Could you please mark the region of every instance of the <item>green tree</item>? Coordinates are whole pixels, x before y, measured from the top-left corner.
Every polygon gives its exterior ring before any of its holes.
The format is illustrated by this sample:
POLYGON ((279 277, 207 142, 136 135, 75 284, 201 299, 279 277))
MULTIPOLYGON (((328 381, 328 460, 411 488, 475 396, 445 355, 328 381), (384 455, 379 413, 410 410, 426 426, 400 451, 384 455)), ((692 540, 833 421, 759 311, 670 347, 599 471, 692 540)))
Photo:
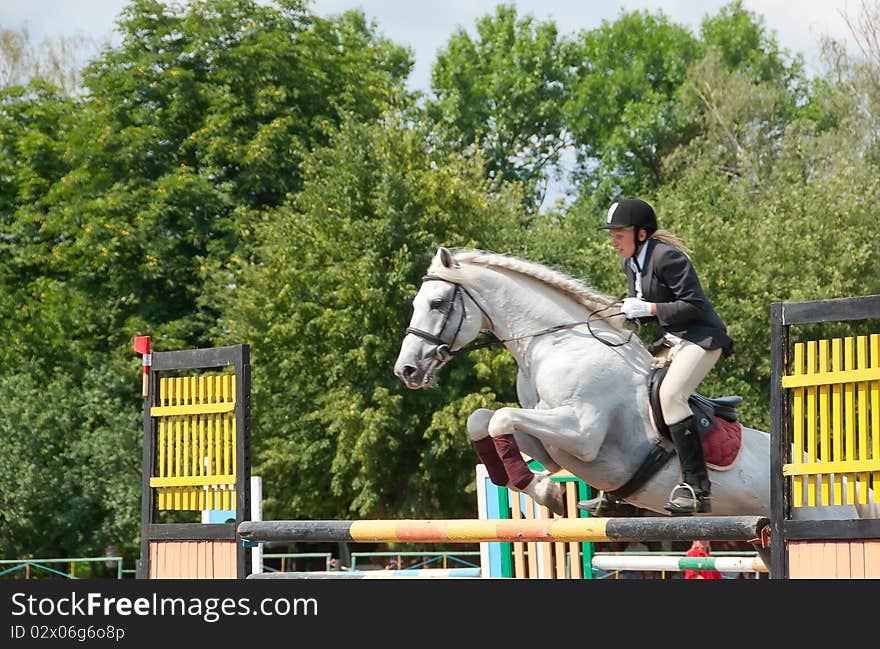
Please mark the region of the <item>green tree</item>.
MULTIPOLYGON (((60 495, 44 507, 64 522, 33 518, 33 526, 5 528, 3 553, 13 554, 40 549, 70 556, 93 553, 99 539, 135 542, 137 531, 140 481, 138 360, 130 349, 134 334, 152 334, 157 350, 212 346, 219 310, 214 295, 223 291, 236 260, 249 258, 254 226, 301 185, 301 163, 310 150, 328 141, 328 131, 346 115, 375 120, 389 104, 407 102, 401 87, 411 64, 408 51, 377 36, 358 11, 327 20, 309 14, 303 2, 281 1, 273 9, 247 0, 210 0, 177 8, 149 0, 134 0, 119 20, 122 42, 90 63, 83 76, 86 92, 72 100, 44 82, 6 89, 0 97, 0 209, 0 306, 5 308, 0 330, 7 342, 0 356, 8 380, 0 384, 0 401, 15 402, 20 394, 36 396, 44 386, 56 398, 10 414, 19 427, 14 436, 0 436, 0 453, 33 468, 34 482, 49 474, 60 495), (89 492, 65 508, 62 494, 74 484, 89 492), (52 525, 65 532, 46 536, 52 543, 34 544, 35 535, 52 525), (55 434, 64 453, 46 453, 44 442, 55 434), (56 429, 69 420, 63 436, 56 429)), ((26 492, 33 484, 15 482, 13 465, 1 474, 0 490, 6 497, 32 503, 26 492)))
POLYGON ((432 70, 432 87, 435 97, 428 102, 429 115, 444 128, 444 138, 460 150, 476 145, 486 160, 485 176, 498 182, 522 182, 532 193, 525 207, 533 209, 541 204, 562 152, 569 143, 562 119, 568 84, 567 77, 566 48, 553 22, 537 22, 530 16, 519 18, 513 5, 498 5, 494 15, 486 15, 477 22, 475 39, 463 29, 458 29, 438 56, 432 70))
MULTIPOLYGON (((772 80, 767 83, 750 74, 726 72, 720 62, 708 59, 692 69, 690 83, 709 110, 700 110, 703 133, 666 160, 677 168, 676 179, 658 190, 655 202, 665 226, 681 235, 691 244, 703 283, 736 342, 736 355, 718 366, 706 382, 707 392, 744 395, 743 418, 746 424, 769 430, 770 360, 769 308, 771 303, 876 294, 880 285, 871 269, 877 263, 873 243, 874 222, 865 206, 877 203, 880 187, 876 156, 876 125, 870 111, 852 111, 865 95, 825 78, 826 95, 819 113, 834 117, 819 124, 808 113, 792 118, 788 93, 772 80)), ((797 335, 825 337, 829 332, 800 327, 797 335)), ((858 330, 842 326, 834 335, 858 330)))
POLYGON ((662 180, 660 164, 661 157, 693 135, 677 103, 676 93, 684 80, 688 64, 700 57, 701 45, 687 28, 673 23, 661 12, 636 11, 622 14, 614 22, 604 21, 599 28, 583 32, 576 37, 577 63, 572 77, 571 100, 566 107, 566 125, 575 139, 580 161, 578 177, 587 194, 606 183, 605 193, 636 193, 644 187, 657 186, 662 180))
POLYGON ((599 28, 582 32, 576 40, 579 61, 573 76, 572 98, 566 108, 566 127, 572 132, 578 151, 579 163, 575 174, 583 198, 599 194, 605 202, 616 196, 654 191, 668 180, 662 160, 700 134, 700 117, 681 104, 689 68, 714 51, 726 71, 741 71, 789 95, 789 110, 793 112, 804 93, 802 62, 799 57, 792 58, 777 45, 774 34, 766 29, 760 16, 743 9, 741 2, 735 1, 703 20, 699 37, 693 35, 686 27, 673 23, 661 12, 622 12, 615 22, 605 21, 599 28))
POLYGON ((491 182, 482 178, 482 160, 446 154, 428 145, 433 136, 419 125, 389 115, 382 121, 345 123, 330 145, 307 160, 304 190, 257 228, 258 256, 239 275, 241 281, 229 293, 223 324, 232 339, 251 341, 254 370, 255 469, 266 481, 266 516, 311 517, 454 514, 467 515, 474 508, 473 481, 474 454, 462 422, 475 406, 514 398, 512 364, 487 351, 448 367, 437 390, 408 392, 391 372, 410 314, 410 303, 438 245, 478 247, 482 245, 513 246, 521 228, 520 194, 505 189, 493 193, 491 182))

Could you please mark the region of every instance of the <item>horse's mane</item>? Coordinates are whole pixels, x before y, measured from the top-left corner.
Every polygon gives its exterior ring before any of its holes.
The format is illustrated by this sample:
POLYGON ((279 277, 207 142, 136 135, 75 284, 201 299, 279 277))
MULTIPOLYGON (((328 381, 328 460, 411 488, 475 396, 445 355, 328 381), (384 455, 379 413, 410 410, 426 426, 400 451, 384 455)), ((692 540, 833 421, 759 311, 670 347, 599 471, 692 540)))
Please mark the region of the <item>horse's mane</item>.
MULTIPOLYGON (((498 268, 518 273, 539 281, 563 293, 591 311, 607 308, 615 303, 615 299, 562 272, 542 264, 526 260, 510 255, 479 250, 453 250, 453 259, 463 266, 471 264, 489 268, 498 268)), ((436 274, 440 276, 454 275, 435 258, 428 270, 429 274, 436 274)), ((605 321, 614 328, 620 330, 620 325, 615 323, 614 319, 609 318, 605 321)), ((615 306, 605 313, 611 315, 620 311, 615 306)), ((457 272, 465 272, 463 268, 457 272)))

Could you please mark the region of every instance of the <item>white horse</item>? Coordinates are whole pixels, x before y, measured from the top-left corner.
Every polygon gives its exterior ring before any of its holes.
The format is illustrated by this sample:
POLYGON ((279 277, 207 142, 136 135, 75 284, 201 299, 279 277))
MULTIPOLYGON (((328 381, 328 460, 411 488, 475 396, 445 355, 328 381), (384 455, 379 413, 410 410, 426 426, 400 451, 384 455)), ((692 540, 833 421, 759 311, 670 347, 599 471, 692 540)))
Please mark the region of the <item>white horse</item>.
MULTIPOLYGON (((637 337, 622 326, 624 319, 613 299, 556 270, 515 257, 475 250, 453 253, 440 247, 413 302, 414 312, 393 371, 410 390, 433 385, 438 370, 485 330, 490 330, 516 360, 519 408, 478 409, 469 417, 466 428, 487 467, 494 460, 485 457, 487 440, 495 443, 505 467, 511 458, 499 441, 514 440, 521 450, 542 464, 552 474, 563 468, 595 488, 612 492, 628 484, 653 450, 673 448, 671 442, 658 433, 650 411, 647 381, 653 357, 637 337)), ((722 469, 709 465, 712 488, 712 515, 770 515, 770 434, 743 426, 741 446, 733 462, 722 469)), ((664 505, 679 476, 679 464, 674 456, 623 499, 634 506, 666 515, 664 505)), ((559 514, 562 496, 557 484, 541 473, 513 485, 495 460, 494 482, 524 491, 559 514)), ((870 497, 868 505, 798 508, 797 516, 813 519, 880 518, 880 508, 870 497)))

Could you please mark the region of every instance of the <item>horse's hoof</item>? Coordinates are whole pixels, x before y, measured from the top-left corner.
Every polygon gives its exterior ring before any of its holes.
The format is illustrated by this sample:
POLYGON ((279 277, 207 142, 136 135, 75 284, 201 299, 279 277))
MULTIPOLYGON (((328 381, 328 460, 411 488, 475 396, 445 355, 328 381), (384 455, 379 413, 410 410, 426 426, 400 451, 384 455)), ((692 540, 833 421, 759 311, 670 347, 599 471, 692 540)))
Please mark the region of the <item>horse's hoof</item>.
POLYGON ((582 500, 577 502, 577 509, 588 512, 592 517, 640 517, 644 515, 644 510, 638 507, 617 499, 609 498, 603 490, 598 497, 588 500, 582 500))
POLYGON ((561 516, 565 516, 565 510, 563 494, 564 492, 559 484, 551 480, 548 476, 541 474, 536 474, 524 491, 534 500, 539 504, 549 508, 554 513, 561 516))

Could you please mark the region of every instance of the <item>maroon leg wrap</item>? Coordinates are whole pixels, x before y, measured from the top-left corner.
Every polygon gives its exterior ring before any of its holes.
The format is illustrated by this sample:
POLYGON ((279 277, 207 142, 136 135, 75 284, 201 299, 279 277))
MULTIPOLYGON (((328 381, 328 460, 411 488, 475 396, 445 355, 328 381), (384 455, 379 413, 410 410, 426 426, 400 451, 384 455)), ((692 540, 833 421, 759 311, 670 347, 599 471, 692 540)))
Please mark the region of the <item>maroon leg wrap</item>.
POLYGON ((507 434, 492 438, 498 455, 501 459, 512 486, 522 491, 531 481, 533 477, 533 473, 526 463, 521 454, 517 444, 512 434, 507 434))
POLYGON ((488 474, 493 484, 500 486, 506 486, 508 482, 508 475, 503 463, 499 456, 492 438, 488 436, 477 441, 472 442, 474 448, 478 456, 486 467, 488 474))

